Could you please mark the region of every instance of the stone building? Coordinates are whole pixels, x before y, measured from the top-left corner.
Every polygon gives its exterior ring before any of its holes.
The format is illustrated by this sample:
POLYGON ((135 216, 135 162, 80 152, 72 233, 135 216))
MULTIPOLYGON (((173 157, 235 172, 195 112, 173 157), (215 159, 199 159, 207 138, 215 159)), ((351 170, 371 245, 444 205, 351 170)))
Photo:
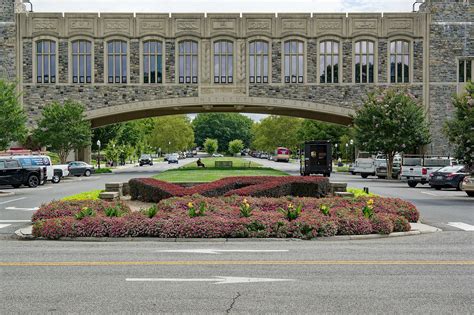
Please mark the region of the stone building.
POLYGON ((406 88, 421 101, 431 122, 433 141, 427 153, 446 154, 451 150, 441 130, 444 120, 452 114, 451 96, 461 92, 465 83, 472 79, 474 66, 474 4, 468 0, 425 0, 418 12, 404 13, 322 14, 318 13, 296 14, 140 14, 28 13, 16 0, 0 0, 0 75, 19 82, 23 104, 33 125, 44 106, 53 100, 74 99, 84 104, 93 127, 150 116, 218 111, 263 113, 296 116, 344 124, 351 123, 351 116, 369 91, 390 86, 406 88))

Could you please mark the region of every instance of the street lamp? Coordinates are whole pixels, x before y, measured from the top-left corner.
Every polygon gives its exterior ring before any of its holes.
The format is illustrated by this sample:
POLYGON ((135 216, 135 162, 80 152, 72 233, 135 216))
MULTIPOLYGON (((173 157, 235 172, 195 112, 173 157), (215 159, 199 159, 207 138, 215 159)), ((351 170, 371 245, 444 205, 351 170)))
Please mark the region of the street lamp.
POLYGON ((351 149, 351 162, 353 162, 354 158, 355 151, 354 146, 354 140, 351 139, 350 141, 351 149))
POLYGON ((170 154, 169 150, 170 152, 171 141, 169 141, 168 144, 168 152, 166 153, 170 154))
POLYGON ((100 140, 97 140, 98 152, 98 156, 97 160, 98 164, 98 169, 100 169, 100 152, 101 144, 100 140))
POLYGON ((336 160, 338 159, 337 152, 338 145, 336 142, 335 146, 335 150, 336 160))
POLYGON ((346 148, 346 158, 349 159, 348 152, 349 143, 347 143, 345 144, 346 148))

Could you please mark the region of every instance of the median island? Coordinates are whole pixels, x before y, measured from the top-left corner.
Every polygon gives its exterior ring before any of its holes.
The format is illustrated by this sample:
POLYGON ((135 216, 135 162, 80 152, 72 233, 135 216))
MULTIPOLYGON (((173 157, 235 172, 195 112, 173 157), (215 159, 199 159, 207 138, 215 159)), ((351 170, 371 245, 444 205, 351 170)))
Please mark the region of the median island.
MULTIPOLYGON (((50 239, 92 237, 124 238, 129 237, 153 237, 166 239, 193 238, 285 238, 308 239, 341 235, 389 234, 393 232, 406 232, 411 229, 410 222, 418 222, 419 214, 415 206, 405 200, 364 195, 348 198, 332 196, 330 179, 317 176, 301 177, 272 174, 277 176, 248 176, 248 174, 211 180, 208 172, 217 171, 216 175, 224 172, 220 169, 189 167, 165 172, 154 178, 137 178, 129 181, 122 193, 126 195, 119 200, 108 201, 100 200, 70 200, 54 201, 41 207, 33 216, 33 235, 38 238, 50 239), (187 173, 185 177, 176 176, 181 172, 187 173), (138 201, 141 206, 138 210, 135 205, 138 201), (160 180, 165 178, 178 182, 160 180)), ((244 166, 226 170, 233 175, 238 171, 245 172, 244 166)), ((259 172, 259 167, 250 165, 246 171, 259 172)))

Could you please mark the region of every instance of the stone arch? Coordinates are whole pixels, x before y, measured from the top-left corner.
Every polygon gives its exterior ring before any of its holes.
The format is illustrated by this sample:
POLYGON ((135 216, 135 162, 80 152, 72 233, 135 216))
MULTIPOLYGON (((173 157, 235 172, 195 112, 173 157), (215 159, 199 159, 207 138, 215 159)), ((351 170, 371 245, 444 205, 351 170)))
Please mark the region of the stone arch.
POLYGON ((91 121, 93 129, 103 126, 114 123, 149 117, 182 114, 210 112, 237 112, 271 114, 307 118, 339 124, 348 125, 352 123, 352 118, 355 113, 354 109, 319 103, 292 100, 232 95, 227 96, 220 95, 216 96, 205 96, 155 100, 130 103, 106 107, 87 111, 86 116, 91 121))

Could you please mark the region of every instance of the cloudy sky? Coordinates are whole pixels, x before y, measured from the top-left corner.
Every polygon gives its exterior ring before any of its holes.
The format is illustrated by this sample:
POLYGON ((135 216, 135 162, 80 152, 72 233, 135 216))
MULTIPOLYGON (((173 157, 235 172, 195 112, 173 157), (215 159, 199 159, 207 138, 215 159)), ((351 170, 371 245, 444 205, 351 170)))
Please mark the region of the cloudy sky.
POLYGON ((411 11, 414 0, 137 0, 31 0, 34 6, 34 11, 53 12, 75 12, 79 11, 86 12, 167 12, 252 12, 365 12, 369 11, 374 12, 404 12, 411 11))

